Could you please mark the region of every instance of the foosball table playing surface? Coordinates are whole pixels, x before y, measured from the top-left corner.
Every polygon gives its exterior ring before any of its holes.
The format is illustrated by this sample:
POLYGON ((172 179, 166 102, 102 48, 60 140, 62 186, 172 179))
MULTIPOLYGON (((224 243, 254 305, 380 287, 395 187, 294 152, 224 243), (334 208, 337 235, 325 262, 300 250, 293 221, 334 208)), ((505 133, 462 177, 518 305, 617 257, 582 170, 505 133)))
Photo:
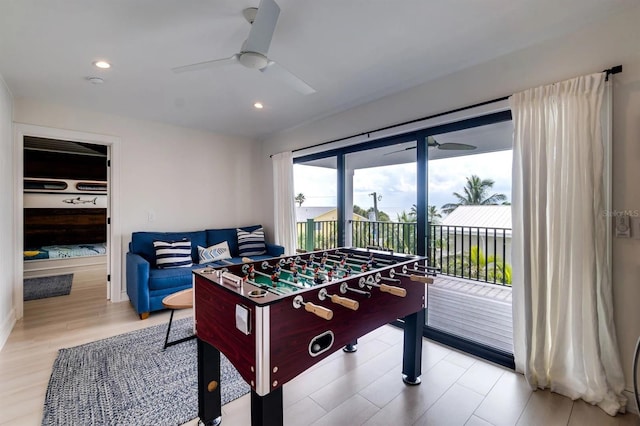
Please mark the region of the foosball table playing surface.
POLYGON ((247 258, 243 264, 194 270, 194 303, 195 329, 198 340, 198 389, 200 421, 207 426, 221 422, 220 353, 225 355, 251 387, 251 417, 253 426, 283 425, 282 386, 321 360, 340 349, 350 353, 357 349, 357 339, 381 326, 399 319, 404 320, 403 379, 409 385, 420 384, 422 340, 426 287, 432 280, 433 270, 422 257, 350 248, 340 248, 254 262, 247 258))

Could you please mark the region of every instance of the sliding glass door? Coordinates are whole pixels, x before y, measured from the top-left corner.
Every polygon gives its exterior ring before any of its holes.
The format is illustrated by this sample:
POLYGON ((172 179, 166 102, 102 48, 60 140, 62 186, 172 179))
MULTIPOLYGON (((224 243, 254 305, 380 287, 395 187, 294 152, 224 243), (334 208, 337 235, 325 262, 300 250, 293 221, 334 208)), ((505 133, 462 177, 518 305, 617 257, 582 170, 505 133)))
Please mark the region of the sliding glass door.
POLYGON ((298 218, 299 247, 307 250, 351 246, 426 256, 430 265, 440 268, 436 282, 427 288, 427 306, 423 335, 504 365, 513 367, 510 308, 510 224, 495 222, 510 216, 509 205, 510 188, 499 186, 511 178, 500 173, 510 169, 510 153, 498 153, 511 148, 511 116, 508 110, 475 118, 297 158, 294 167, 299 210, 311 208, 320 203, 328 210, 334 211, 331 215, 298 218), (493 296, 491 303, 484 300, 493 296))

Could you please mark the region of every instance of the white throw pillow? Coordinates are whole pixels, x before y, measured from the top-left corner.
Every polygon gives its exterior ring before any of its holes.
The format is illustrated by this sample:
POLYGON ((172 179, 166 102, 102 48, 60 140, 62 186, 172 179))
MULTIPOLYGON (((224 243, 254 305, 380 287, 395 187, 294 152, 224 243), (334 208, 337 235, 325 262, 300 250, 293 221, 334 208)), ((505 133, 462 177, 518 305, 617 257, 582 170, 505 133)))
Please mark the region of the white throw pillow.
POLYGON ((199 263, 203 264, 231 258, 230 250, 227 241, 222 242, 214 245, 207 248, 205 248, 198 246, 199 259, 199 263))

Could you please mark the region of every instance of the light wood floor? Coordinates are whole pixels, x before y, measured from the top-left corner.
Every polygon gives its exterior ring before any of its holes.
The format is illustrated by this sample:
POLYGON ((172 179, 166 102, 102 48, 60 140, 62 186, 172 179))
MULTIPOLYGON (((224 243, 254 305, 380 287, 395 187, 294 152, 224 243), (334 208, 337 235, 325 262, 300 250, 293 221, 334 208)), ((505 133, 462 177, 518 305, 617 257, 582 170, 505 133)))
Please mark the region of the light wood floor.
MULTIPOLYGON (((545 391, 530 392, 521 375, 428 341, 424 340, 422 385, 410 387, 403 384, 401 378, 402 331, 390 326, 385 326, 363 337, 355 354, 335 353, 284 386, 285 425, 468 425, 472 426, 489 425, 640 425, 639 418, 632 413, 611 418, 598 408, 545 391)), ((153 313, 148 320, 140 321, 128 303, 110 303, 106 301, 104 273, 75 273, 71 295, 62 297, 26 302, 24 319, 19 321, 0 354, 0 425, 37 425, 41 423, 43 402, 52 364, 59 348, 70 347, 168 321, 168 312, 153 313)), ((250 424, 249 395, 223 406, 223 426, 245 426, 250 424)), ((191 316, 191 310, 176 311, 176 318, 191 316)))

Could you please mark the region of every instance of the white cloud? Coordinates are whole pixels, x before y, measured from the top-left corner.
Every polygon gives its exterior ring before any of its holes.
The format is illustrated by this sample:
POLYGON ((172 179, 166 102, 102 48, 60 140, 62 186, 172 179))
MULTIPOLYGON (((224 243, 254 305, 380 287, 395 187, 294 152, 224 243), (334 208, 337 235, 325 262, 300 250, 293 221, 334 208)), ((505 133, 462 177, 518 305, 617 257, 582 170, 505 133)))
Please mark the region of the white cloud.
MULTIPOLYGON (((502 193, 511 199, 511 172, 512 150, 500 152, 472 155, 429 161, 428 167, 429 197, 429 204, 439 207, 454 200, 452 192, 461 192, 466 182, 466 177, 476 175, 483 179, 494 179, 493 193, 502 193)), ((373 207, 373 199, 370 194, 374 192, 382 197, 378 204, 379 209, 386 212, 394 219, 399 212, 410 210, 412 205, 416 203, 416 164, 403 164, 399 165, 355 170, 354 176, 354 204, 364 208, 373 207)), ((303 192, 306 198, 305 206, 336 206, 336 170, 300 165, 294 165, 295 193, 303 192)))

